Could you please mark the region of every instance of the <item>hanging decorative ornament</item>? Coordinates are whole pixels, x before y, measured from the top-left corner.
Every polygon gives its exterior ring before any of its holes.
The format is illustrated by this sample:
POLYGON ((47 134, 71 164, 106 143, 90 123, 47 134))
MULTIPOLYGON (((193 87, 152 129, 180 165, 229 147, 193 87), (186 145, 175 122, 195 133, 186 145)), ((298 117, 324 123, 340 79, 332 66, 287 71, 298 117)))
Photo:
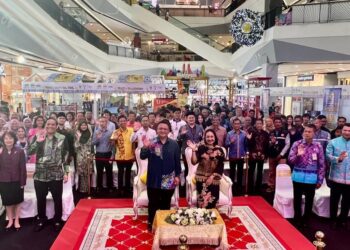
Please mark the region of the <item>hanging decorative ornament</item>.
POLYGON ((242 10, 238 10, 233 17, 231 25, 230 31, 235 40, 239 45, 252 46, 258 41, 260 40, 264 32, 264 27, 262 19, 258 12, 253 11, 248 9, 244 9, 242 10))

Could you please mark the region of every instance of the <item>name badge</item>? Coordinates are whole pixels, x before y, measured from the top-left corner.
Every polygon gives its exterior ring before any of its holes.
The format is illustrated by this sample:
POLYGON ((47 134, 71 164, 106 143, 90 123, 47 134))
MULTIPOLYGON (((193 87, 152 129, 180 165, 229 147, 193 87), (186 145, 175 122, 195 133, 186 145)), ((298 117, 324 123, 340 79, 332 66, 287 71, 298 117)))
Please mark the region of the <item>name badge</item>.
POLYGON ((316 153, 312 153, 312 160, 317 160, 317 154, 316 153))

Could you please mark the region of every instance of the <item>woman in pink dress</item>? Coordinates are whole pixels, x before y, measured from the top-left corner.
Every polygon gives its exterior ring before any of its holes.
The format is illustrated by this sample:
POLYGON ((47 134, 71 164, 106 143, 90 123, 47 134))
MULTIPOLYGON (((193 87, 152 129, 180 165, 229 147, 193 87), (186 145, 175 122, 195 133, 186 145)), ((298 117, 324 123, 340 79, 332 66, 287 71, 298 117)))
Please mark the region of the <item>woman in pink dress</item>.
MULTIPOLYGON (((40 134, 45 132, 45 128, 44 130, 45 125, 45 121, 43 116, 36 116, 34 119, 33 126, 34 127, 30 129, 28 133, 28 142, 31 143, 35 135, 40 134)), ((36 163, 36 155, 34 154, 35 155, 31 155, 28 161, 28 163, 36 163)))

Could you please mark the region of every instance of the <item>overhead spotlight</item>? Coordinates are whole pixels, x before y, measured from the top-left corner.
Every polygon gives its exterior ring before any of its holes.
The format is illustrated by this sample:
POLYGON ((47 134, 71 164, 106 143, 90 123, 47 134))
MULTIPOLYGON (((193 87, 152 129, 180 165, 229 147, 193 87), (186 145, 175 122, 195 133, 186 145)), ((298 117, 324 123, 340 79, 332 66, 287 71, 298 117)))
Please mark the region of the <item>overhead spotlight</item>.
POLYGON ((17 62, 21 64, 25 63, 26 61, 25 57, 23 55, 19 55, 16 59, 17 62))
POLYGON ((246 80, 248 80, 248 75, 245 75, 244 78, 246 80))
POLYGON ((238 81, 237 78, 234 78, 233 81, 235 83, 239 82, 238 81))
POLYGON ((62 67, 60 66, 58 69, 58 71, 62 71, 62 67))

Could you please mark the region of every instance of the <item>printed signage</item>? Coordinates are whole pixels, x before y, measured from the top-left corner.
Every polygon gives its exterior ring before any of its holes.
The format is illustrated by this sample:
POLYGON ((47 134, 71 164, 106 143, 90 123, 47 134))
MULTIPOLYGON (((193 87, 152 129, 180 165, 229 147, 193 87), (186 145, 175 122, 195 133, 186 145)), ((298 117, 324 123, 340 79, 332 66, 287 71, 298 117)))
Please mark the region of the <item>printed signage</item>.
POLYGON ((304 81, 314 81, 314 75, 300 75, 299 77, 298 75, 297 81, 301 82, 304 81))

